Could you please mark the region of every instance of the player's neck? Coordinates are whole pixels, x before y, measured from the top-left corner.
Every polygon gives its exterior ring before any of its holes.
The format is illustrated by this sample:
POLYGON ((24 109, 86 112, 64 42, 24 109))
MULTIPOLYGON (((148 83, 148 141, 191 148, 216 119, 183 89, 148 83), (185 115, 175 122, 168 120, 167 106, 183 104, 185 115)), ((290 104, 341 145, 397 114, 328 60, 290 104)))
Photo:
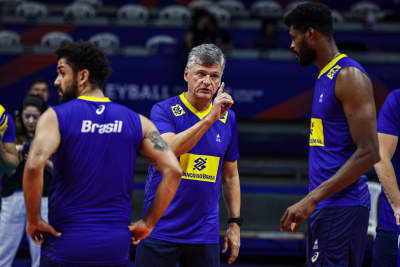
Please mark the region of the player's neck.
POLYGON ((99 98, 103 98, 105 97, 103 91, 100 89, 91 89, 90 87, 86 87, 80 92, 79 96, 89 96, 99 98))
POLYGON ((211 103, 211 99, 205 99, 197 98, 195 95, 188 92, 187 91, 184 95, 184 96, 189 103, 195 108, 199 111, 202 112, 206 110, 207 110, 211 103))
POLYGON ((320 71, 332 61, 340 53, 334 41, 329 42, 327 41, 317 47, 321 48, 317 51, 316 59, 315 57, 314 63, 319 69, 320 71))

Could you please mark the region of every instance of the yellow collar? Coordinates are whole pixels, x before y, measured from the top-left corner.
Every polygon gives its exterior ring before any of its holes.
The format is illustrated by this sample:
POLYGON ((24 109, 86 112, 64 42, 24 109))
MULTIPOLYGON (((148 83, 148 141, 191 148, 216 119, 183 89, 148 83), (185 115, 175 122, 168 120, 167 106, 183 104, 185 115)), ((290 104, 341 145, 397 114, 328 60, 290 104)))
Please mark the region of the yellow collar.
POLYGON ((180 96, 179 94, 179 96, 184 105, 192 112, 202 120, 211 110, 212 108, 212 104, 211 102, 209 106, 205 111, 201 112, 199 111, 189 103, 189 102, 185 97, 183 92, 180 96))
POLYGON ((343 54, 340 55, 332 60, 332 61, 321 70, 319 75, 318 78, 318 79, 325 73, 330 69, 341 59, 345 57, 347 57, 347 55, 343 54))
POLYGON ((111 102, 109 98, 108 97, 102 98, 95 97, 91 96, 79 96, 78 99, 87 100, 87 101, 100 102, 111 102))

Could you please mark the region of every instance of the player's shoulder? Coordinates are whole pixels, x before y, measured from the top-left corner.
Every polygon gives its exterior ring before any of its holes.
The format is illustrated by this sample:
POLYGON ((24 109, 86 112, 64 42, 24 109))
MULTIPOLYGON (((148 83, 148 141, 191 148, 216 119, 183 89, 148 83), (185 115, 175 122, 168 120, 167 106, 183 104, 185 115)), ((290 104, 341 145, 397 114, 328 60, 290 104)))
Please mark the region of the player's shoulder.
POLYGON ((152 113, 155 112, 159 112, 163 110, 165 112, 170 110, 171 108, 172 107, 177 105, 180 103, 180 99, 179 96, 174 96, 176 97, 172 97, 159 102, 153 105, 152 109, 152 113))
POLYGON ((392 91, 391 91, 387 97, 385 101, 387 103, 391 105, 392 106, 396 106, 396 108, 399 104, 400 98, 400 89, 396 89, 392 91))

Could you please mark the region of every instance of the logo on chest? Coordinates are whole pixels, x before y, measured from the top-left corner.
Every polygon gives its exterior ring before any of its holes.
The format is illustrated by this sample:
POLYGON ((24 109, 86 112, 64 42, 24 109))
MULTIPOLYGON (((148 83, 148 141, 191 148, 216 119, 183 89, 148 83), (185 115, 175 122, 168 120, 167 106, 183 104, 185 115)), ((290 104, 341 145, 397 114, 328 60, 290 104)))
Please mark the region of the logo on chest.
POLYGON ((184 114, 185 114, 185 112, 182 107, 178 104, 174 106, 171 106, 172 111, 175 116, 180 116, 184 114))
POLYGON ((207 182, 211 182, 215 183, 217 177, 219 166, 220 158, 218 157, 206 155, 199 155, 188 153, 184 153, 186 154, 181 155, 179 160, 182 170, 182 179, 194 180, 207 182))
POLYGON ((324 137, 322 120, 320 119, 312 118, 311 121, 310 134, 309 141, 309 145, 312 146, 325 146, 324 143, 324 137))

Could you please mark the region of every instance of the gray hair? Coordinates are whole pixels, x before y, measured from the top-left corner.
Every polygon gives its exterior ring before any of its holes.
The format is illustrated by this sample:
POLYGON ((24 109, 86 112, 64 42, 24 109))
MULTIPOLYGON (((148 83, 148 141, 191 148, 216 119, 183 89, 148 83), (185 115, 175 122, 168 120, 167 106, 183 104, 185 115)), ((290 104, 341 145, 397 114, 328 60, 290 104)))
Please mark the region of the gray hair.
POLYGON ((213 44, 203 44, 198 46, 197 46, 192 49, 189 54, 187 63, 186 67, 190 72, 190 68, 194 65, 192 64, 198 64, 202 65, 211 66, 215 64, 220 63, 222 70, 223 71, 225 67, 226 59, 225 61, 225 56, 220 48, 213 44))

